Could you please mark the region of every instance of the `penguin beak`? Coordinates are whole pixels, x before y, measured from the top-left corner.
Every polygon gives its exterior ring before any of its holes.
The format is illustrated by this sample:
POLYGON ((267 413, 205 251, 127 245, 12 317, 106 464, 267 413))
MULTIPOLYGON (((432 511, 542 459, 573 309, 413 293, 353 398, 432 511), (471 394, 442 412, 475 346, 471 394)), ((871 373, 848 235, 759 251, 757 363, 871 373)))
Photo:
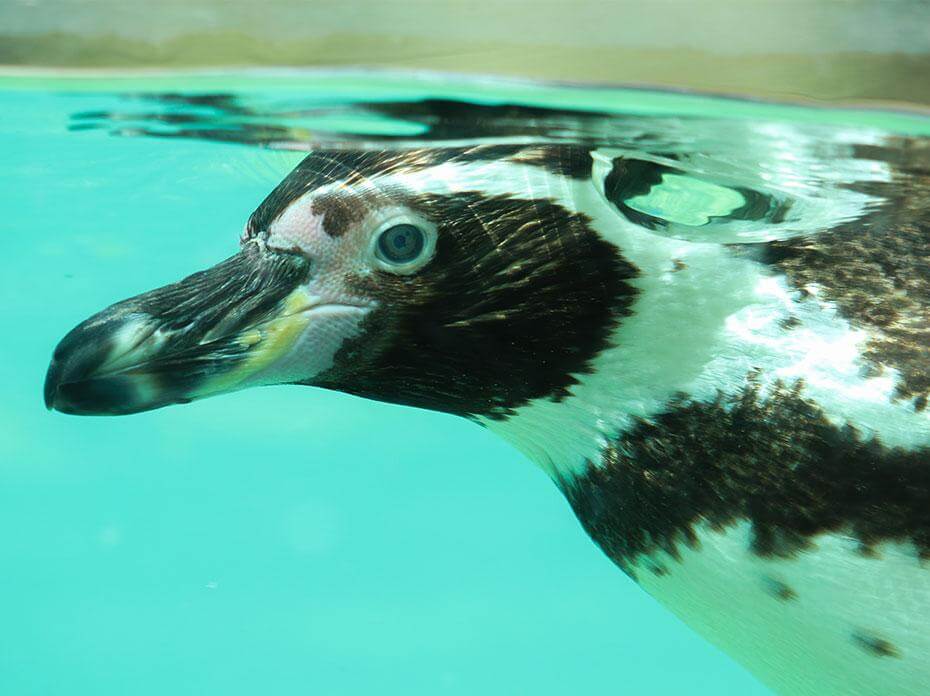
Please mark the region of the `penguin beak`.
POLYGON ((234 256, 208 270, 196 273, 177 283, 117 303, 77 326, 57 346, 45 380, 44 397, 48 408, 71 414, 113 415, 135 413, 258 384, 282 381, 269 377, 268 367, 289 351, 309 323, 308 298, 304 286, 310 275, 310 262, 297 255, 271 252, 252 242, 234 256))

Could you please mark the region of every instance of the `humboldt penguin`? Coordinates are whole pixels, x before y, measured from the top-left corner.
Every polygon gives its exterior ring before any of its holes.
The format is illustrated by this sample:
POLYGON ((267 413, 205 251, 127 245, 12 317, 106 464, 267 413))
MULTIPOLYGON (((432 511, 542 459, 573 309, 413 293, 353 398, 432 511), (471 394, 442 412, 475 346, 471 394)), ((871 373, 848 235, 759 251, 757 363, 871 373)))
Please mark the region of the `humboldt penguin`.
MULTIPOLYGON (((829 197, 806 188, 803 157, 775 158, 798 175, 779 188, 749 187, 670 152, 647 154, 567 143, 490 143, 461 147, 313 150, 260 204, 243 228, 240 251, 211 269, 113 305, 71 330, 55 349, 44 388, 48 407, 72 414, 128 414, 254 386, 284 383, 310 385, 465 417, 507 439, 552 478, 595 543, 648 593, 780 694, 926 694, 930 678, 930 355, 930 181, 924 150, 889 166, 877 143, 858 145, 855 181, 835 177, 829 197), (673 216, 658 203, 679 201, 673 216)), ((791 141, 790 134, 771 132, 772 147, 791 141)))

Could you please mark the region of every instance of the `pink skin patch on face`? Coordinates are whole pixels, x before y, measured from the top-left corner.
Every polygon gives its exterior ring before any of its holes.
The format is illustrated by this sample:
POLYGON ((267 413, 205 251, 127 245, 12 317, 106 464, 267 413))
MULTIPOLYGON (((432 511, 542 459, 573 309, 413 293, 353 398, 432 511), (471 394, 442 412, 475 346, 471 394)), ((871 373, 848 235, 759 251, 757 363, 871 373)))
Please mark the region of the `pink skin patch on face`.
POLYGON ((325 229, 325 214, 316 212, 312 201, 319 196, 324 195, 324 191, 316 191, 304 195, 295 201, 269 226, 267 242, 268 248, 302 254, 313 262, 314 277, 324 278, 329 276, 369 272, 371 267, 368 251, 372 232, 378 222, 377 210, 365 211, 364 221, 352 226, 339 236, 331 236, 325 229))
POLYGON ((306 325, 287 352, 252 378, 251 383, 266 383, 308 381, 331 367, 336 354, 346 340, 359 336, 361 322, 375 304, 375 298, 363 297, 348 290, 345 278, 370 273, 369 249, 370 227, 366 225, 354 227, 338 237, 331 236, 324 230, 324 215, 316 213, 313 208, 314 191, 294 201, 269 227, 265 244, 271 250, 300 254, 311 261, 311 273, 308 282, 297 290, 291 299, 298 312, 306 318, 306 325))

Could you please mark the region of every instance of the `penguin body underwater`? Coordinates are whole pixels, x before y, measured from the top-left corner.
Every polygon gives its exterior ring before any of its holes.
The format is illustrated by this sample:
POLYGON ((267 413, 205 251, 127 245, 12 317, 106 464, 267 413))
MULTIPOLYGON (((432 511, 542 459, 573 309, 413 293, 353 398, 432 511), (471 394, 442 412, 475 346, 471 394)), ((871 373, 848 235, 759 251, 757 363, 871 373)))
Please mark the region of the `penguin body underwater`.
POLYGON ((879 166, 828 202, 787 187, 776 193, 740 188, 724 175, 706 178, 706 187, 734 194, 727 214, 669 223, 641 201, 656 186, 679 195, 681 157, 602 149, 582 144, 522 143, 366 151, 314 149, 263 201, 244 227, 239 253, 218 266, 112 306, 77 326, 57 347, 44 385, 47 406, 70 414, 125 414, 263 384, 305 384, 463 416, 501 435, 543 469, 562 490, 588 534, 617 565, 667 608, 781 694, 924 694, 930 681, 930 380, 930 171, 916 165, 908 186, 879 166), (872 206, 879 190, 893 199, 891 207, 872 206))

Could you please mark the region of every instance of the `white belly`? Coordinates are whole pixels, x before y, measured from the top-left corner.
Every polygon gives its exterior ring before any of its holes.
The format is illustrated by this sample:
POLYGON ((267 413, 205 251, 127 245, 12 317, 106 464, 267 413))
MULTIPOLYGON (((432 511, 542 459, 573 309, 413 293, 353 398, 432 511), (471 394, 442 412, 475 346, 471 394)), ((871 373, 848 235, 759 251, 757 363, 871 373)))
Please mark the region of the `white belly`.
POLYGON ((817 536, 814 546, 790 559, 758 557, 749 552, 749 526, 744 523, 721 532, 704 527, 699 532, 700 545, 692 550, 682 546, 680 561, 662 552, 639 562, 635 568, 640 585, 699 633, 740 662, 779 694, 820 696, 833 695, 925 695, 930 693, 930 566, 922 565, 912 546, 894 543, 879 544, 876 557, 862 556, 854 539, 835 535, 817 536), (653 573, 654 568, 666 569, 664 574, 653 573))

